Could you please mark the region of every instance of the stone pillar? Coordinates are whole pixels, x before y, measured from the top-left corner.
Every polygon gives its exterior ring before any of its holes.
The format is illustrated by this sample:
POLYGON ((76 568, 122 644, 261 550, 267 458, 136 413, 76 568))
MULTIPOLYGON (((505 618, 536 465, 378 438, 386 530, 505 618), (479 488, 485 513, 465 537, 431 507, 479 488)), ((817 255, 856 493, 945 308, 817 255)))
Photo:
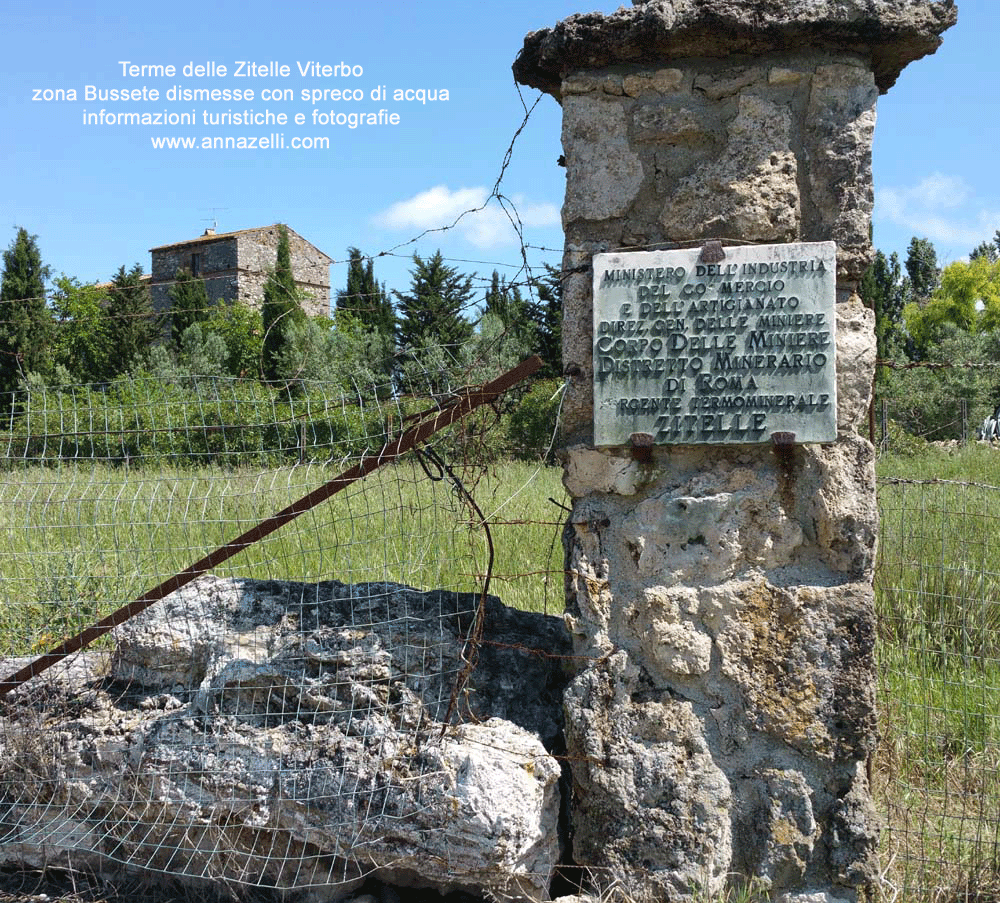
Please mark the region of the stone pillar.
POLYGON ((870 259, 871 153, 876 101, 907 63, 935 50, 957 13, 951 0, 639 0, 613 14, 581 14, 528 36, 513 69, 519 82, 548 91, 562 104, 565 165, 564 365, 571 382, 565 403, 565 482, 574 501, 567 534, 567 618, 579 655, 587 658, 566 695, 568 757, 573 771, 572 856, 605 891, 615 882, 635 900, 675 900, 754 882, 778 900, 853 900, 875 880, 878 827, 866 770, 876 743, 873 580, 877 527, 873 449, 864 435, 875 358, 874 319, 855 291, 870 259), (697 248, 711 238, 728 247, 836 242, 836 425, 828 443, 773 445, 768 437, 722 445, 696 441, 639 448, 594 446, 594 254, 606 251, 697 248))

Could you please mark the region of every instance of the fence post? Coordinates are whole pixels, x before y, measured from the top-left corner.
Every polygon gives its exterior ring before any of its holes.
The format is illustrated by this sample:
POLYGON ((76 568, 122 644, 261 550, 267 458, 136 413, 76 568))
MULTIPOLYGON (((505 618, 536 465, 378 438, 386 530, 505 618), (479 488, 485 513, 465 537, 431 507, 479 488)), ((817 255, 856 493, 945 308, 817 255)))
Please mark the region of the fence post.
POLYGON ((851 899, 877 876, 875 817, 863 764, 875 747, 873 571, 877 518, 870 446, 856 426, 868 414, 876 356, 874 321, 856 291, 870 260, 871 149, 877 100, 908 62, 933 50, 954 16, 923 0, 819 3, 635 2, 613 14, 576 16, 528 36, 514 66, 515 78, 560 100, 565 173, 562 348, 567 387, 563 412, 565 485, 574 501, 566 538, 569 621, 577 652, 589 659, 565 694, 567 758, 581 801, 570 810, 576 859, 625 896, 640 899, 721 896, 734 871, 766 879, 769 897, 851 899), (778 351, 790 322, 780 308, 807 269, 812 281, 836 279, 834 312, 812 322, 836 323, 836 415, 831 438, 813 438, 830 407, 805 407, 796 426, 776 426, 778 407, 753 411, 754 438, 732 405, 761 397, 752 386, 784 358, 736 353, 739 348, 778 351), (659 392, 632 390, 644 374, 659 376, 659 392), (836 260, 827 265, 814 244, 836 241, 836 260), (739 300, 751 289, 761 313, 739 300), (772 580, 794 561, 794 579, 772 580))

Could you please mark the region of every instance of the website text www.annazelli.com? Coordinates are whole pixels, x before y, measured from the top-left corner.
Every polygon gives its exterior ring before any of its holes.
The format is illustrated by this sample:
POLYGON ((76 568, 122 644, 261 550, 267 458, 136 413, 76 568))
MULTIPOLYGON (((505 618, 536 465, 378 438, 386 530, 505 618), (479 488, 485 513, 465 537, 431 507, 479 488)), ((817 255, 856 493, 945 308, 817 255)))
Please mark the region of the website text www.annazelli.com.
POLYGON ((331 145, 329 136, 316 137, 295 135, 286 139, 284 132, 265 135, 192 137, 188 136, 150 136, 153 149, 186 150, 218 150, 222 149, 251 150, 280 150, 284 149, 303 150, 322 150, 329 149, 331 145))

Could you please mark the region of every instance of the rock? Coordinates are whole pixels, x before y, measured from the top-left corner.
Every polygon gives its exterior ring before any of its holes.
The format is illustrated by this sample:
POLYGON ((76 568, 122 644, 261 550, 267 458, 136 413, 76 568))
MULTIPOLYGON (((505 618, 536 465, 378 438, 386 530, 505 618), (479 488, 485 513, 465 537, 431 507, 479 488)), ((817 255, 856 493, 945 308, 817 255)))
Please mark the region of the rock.
POLYGON ((753 473, 748 470, 736 476, 746 481, 732 489, 714 492, 690 492, 686 486, 649 495, 622 517, 622 535, 639 576, 653 576, 666 585, 689 577, 704 583, 718 582, 751 565, 772 568, 788 563, 803 540, 802 529, 780 498, 780 488, 766 471, 753 473))
POLYGON ((748 3, 744 0, 647 0, 609 14, 585 13, 571 16, 552 27, 528 34, 512 69, 519 82, 560 97, 562 80, 569 73, 627 64, 640 64, 695 57, 757 56, 809 46, 821 54, 824 50, 849 51, 870 62, 880 92, 888 91, 907 64, 938 49, 941 33, 956 23, 958 13, 954 1, 916 2, 909 0, 785 0, 779 3, 748 3))
POLYGON ((834 804, 831 819, 832 829, 830 841, 832 863, 836 870, 839 882, 848 886, 866 885, 871 891, 873 883, 870 877, 877 873, 878 857, 879 818, 872 801, 865 768, 858 767, 848 784, 834 804))
POLYGON ((875 111, 878 89, 872 72, 862 66, 842 64, 819 65, 813 76, 806 115, 809 127, 804 137, 804 153, 810 163, 808 173, 810 207, 812 211, 803 228, 807 233, 827 236, 838 243, 838 275, 843 282, 858 283, 871 260, 869 225, 874 202, 874 192, 871 174, 871 152, 876 116, 875 111))
POLYGON ((634 132, 636 140, 662 142, 666 144, 694 147, 709 145, 717 139, 716 135, 694 111, 684 108, 674 109, 657 104, 649 103, 637 108, 633 114, 634 132))
POLYGON ((856 362, 856 366, 837 368, 838 427, 840 431, 864 432, 867 436, 869 407, 872 397, 873 381, 867 377, 874 369, 876 357, 876 346, 870 340, 874 333, 875 317, 874 310, 864 307, 858 294, 853 294, 848 301, 837 306, 837 355, 840 360, 856 362))
POLYGON ((575 858, 599 873, 607 868, 638 899, 679 899, 700 893, 710 899, 724 889, 731 863, 731 791, 726 777, 713 760, 704 733, 704 726, 689 704, 679 700, 643 701, 640 671, 621 650, 578 676, 567 690, 566 703, 568 755, 578 793, 572 800, 575 858))
POLYGON ((737 115, 728 128, 728 141, 723 152, 718 158, 695 168, 666 199, 660 218, 666 234, 670 239, 682 239, 694 234, 710 237, 740 236, 751 241, 764 243, 796 240, 799 231, 800 208, 797 161, 791 146, 791 119, 788 111, 758 96, 742 94, 737 115))
POLYGON ((41 722, 29 703, 31 685, 16 694, 2 728, 6 824, 16 824, 20 843, 3 849, 8 861, 50 860, 56 851, 80 864, 148 867, 187 877, 280 888, 324 888, 330 900, 357 893, 367 877, 392 885, 490 895, 499 900, 544 900, 560 853, 560 764, 548 753, 562 749, 562 656, 569 652, 569 639, 561 620, 507 609, 495 598, 487 599, 478 663, 465 682, 465 657, 478 658, 467 640, 476 623, 478 595, 419 591, 395 584, 304 584, 208 577, 179 590, 118 629, 108 680, 92 680, 87 705, 77 704, 73 717, 41 722), (44 782, 28 754, 11 746, 15 736, 39 751, 50 750, 52 765, 44 782), (11 799, 10 786, 20 770, 24 791, 11 799))
POLYGON ((757 818, 758 838, 762 846, 758 861, 758 876, 770 886, 788 886, 800 882, 804 876, 819 834, 811 803, 809 786, 804 776, 796 770, 764 769, 760 776, 760 782, 757 786, 760 796, 757 818))
POLYGON ((683 84, 684 74, 680 69, 665 69, 623 77, 623 85, 624 93, 630 96, 638 96, 645 92, 655 92, 661 94, 673 93, 679 90, 683 84))
POLYGON ((706 590, 701 604, 720 656, 720 671, 738 688, 743 717, 750 726, 815 759, 835 762, 867 759, 873 750, 876 725, 873 674, 874 621, 871 585, 860 584, 831 587, 781 587, 753 578, 706 590))
POLYGON ((564 102, 563 142, 567 168, 589 173, 593 176, 585 182, 579 181, 567 192, 562 212, 563 222, 568 223, 580 218, 602 219, 624 215, 643 183, 643 168, 641 160, 628 146, 626 117, 618 104, 595 104, 588 99, 569 95, 564 102))

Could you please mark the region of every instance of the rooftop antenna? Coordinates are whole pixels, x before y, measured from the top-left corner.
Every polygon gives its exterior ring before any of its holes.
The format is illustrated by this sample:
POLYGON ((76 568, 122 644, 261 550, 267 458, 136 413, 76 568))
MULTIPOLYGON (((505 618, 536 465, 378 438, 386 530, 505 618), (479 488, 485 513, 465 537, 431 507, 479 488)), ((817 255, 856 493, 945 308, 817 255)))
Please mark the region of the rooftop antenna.
POLYGON ((213 215, 209 218, 202 218, 202 221, 213 223, 210 230, 206 229, 206 234, 213 234, 217 231, 218 225, 217 216, 217 212, 227 210, 230 208, 211 207, 213 208, 202 208, 210 211, 213 215))

